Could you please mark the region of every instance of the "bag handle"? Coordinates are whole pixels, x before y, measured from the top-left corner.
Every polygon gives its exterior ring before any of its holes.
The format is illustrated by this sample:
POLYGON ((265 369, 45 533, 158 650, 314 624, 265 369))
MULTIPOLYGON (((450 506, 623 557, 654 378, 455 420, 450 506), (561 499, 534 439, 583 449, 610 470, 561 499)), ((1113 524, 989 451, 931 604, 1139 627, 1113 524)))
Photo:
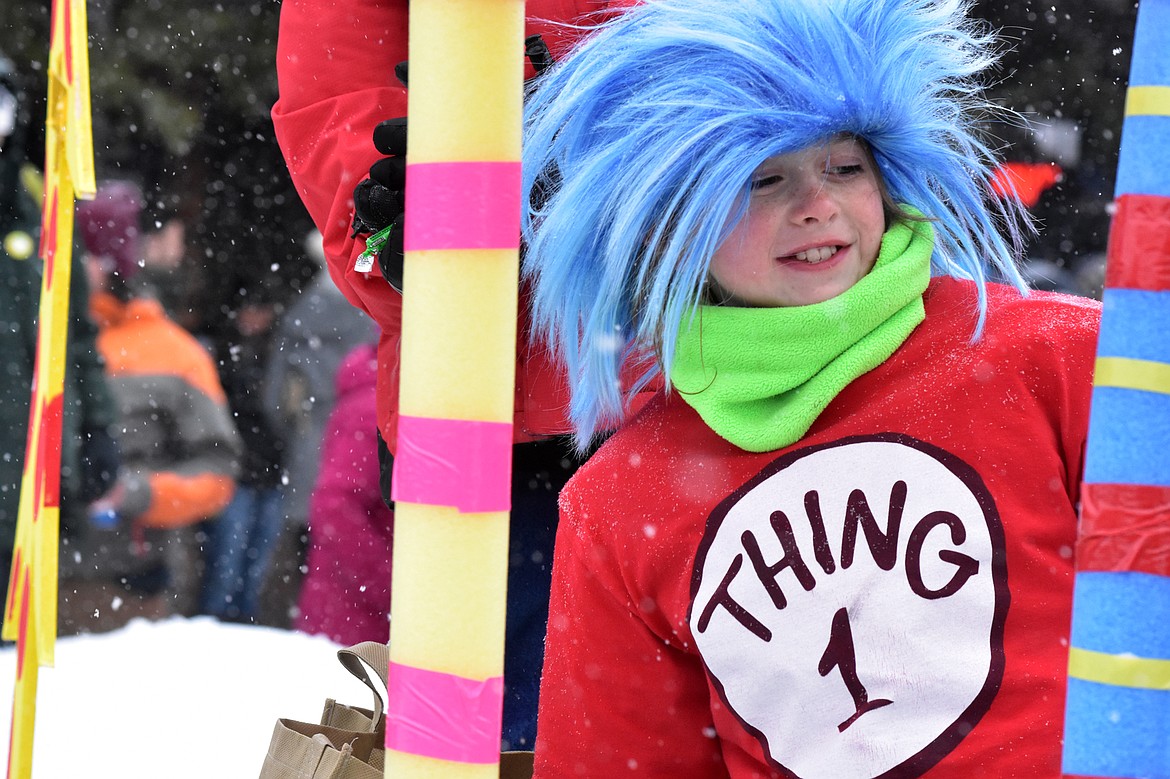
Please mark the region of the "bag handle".
POLYGON ((382 690, 388 686, 389 656, 389 648, 387 644, 373 641, 366 641, 337 651, 338 659, 347 670, 370 689, 374 698, 374 720, 375 725, 381 719, 385 705, 381 691, 373 682, 367 670, 367 666, 373 669, 382 683, 382 690))

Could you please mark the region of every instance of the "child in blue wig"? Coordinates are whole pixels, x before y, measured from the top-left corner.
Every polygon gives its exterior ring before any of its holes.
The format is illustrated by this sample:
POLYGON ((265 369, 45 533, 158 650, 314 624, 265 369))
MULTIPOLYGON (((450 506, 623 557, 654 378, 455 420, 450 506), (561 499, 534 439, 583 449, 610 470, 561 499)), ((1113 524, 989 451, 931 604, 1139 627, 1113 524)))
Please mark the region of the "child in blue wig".
POLYGON ((975 130, 991 109, 980 97, 979 76, 994 60, 994 37, 968 18, 960 0, 652 0, 594 31, 529 97, 525 156, 527 276, 534 284, 534 320, 570 373, 574 430, 582 449, 605 430, 621 426, 563 490, 537 742, 537 776, 833 777, 1058 777, 1079 480, 1099 310, 1092 301, 1025 291, 1014 261, 1027 222, 1017 204, 993 199, 988 185, 995 156, 975 130), (631 399, 658 385, 661 390, 635 415, 631 399))

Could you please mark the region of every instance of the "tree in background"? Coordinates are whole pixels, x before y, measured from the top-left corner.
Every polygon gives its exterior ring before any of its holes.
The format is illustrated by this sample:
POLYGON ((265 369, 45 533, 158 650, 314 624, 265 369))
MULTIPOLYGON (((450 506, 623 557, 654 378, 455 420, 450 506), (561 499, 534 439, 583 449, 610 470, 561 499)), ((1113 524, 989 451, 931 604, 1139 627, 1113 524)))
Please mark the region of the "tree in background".
MULTIPOLYGON (((312 225, 289 180, 272 132, 269 110, 277 95, 274 65, 279 3, 267 0, 244 3, 177 3, 158 0, 91 0, 89 7, 90 54, 96 164, 99 177, 133 177, 141 180, 153 211, 179 217, 187 226, 187 261, 202 267, 203 289, 192 290, 191 310, 203 320, 194 328, 212 338, 253 291, 263 286, 267 298, 286 299, 312 275, 313 267, 305 257, 301 241, 312 225)), ((34 100, 33 117, 44 116, 50 4, 18 0, 8 8, 21 23, 0 26, 0 47, 15 61, 34 100)), ((30 158, 43 160, 43 138, 34 138, 30 158)))

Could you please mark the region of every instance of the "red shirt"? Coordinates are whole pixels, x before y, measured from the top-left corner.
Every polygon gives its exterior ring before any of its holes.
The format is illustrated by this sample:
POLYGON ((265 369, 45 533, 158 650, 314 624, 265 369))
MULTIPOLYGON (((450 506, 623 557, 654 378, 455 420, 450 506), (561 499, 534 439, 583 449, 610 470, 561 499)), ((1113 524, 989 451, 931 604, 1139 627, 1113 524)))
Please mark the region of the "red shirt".
POLYGON ((991 286, 989 315, 982 340, 970 343, 975 314, 974 286, 947 278, 933 281, 925 296, 926 319, 887 362, 846 386, 798 444, 760 455, 739 449, 717 436, 679 396, 659 397, 586 463, 563 491, 538 729, 536 777, 801 777, 805 779, 1059 777, 1077 506, 1100 307, 1095 301, 1038 293, 1025 300, 1009 287, 991 286))

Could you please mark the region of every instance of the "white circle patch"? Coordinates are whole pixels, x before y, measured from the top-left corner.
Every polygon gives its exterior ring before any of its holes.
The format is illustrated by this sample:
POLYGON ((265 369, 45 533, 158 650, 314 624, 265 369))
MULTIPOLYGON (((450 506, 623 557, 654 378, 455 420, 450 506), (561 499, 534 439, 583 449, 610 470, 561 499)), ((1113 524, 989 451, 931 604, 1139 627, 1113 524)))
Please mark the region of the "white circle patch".
POLYGON ((787 453, 721 504, 711 515, 695 565, 689 623, 706 668, 728 707, 759 740, 775 769, 800 779, 865 779, 918 776, 940 760, 973 728, 993 700, 1003 675, 1002 631, 1008 604, 1002 528, 990 494, 973 468, 941 449, 903 435, 848 439, 787 453))

